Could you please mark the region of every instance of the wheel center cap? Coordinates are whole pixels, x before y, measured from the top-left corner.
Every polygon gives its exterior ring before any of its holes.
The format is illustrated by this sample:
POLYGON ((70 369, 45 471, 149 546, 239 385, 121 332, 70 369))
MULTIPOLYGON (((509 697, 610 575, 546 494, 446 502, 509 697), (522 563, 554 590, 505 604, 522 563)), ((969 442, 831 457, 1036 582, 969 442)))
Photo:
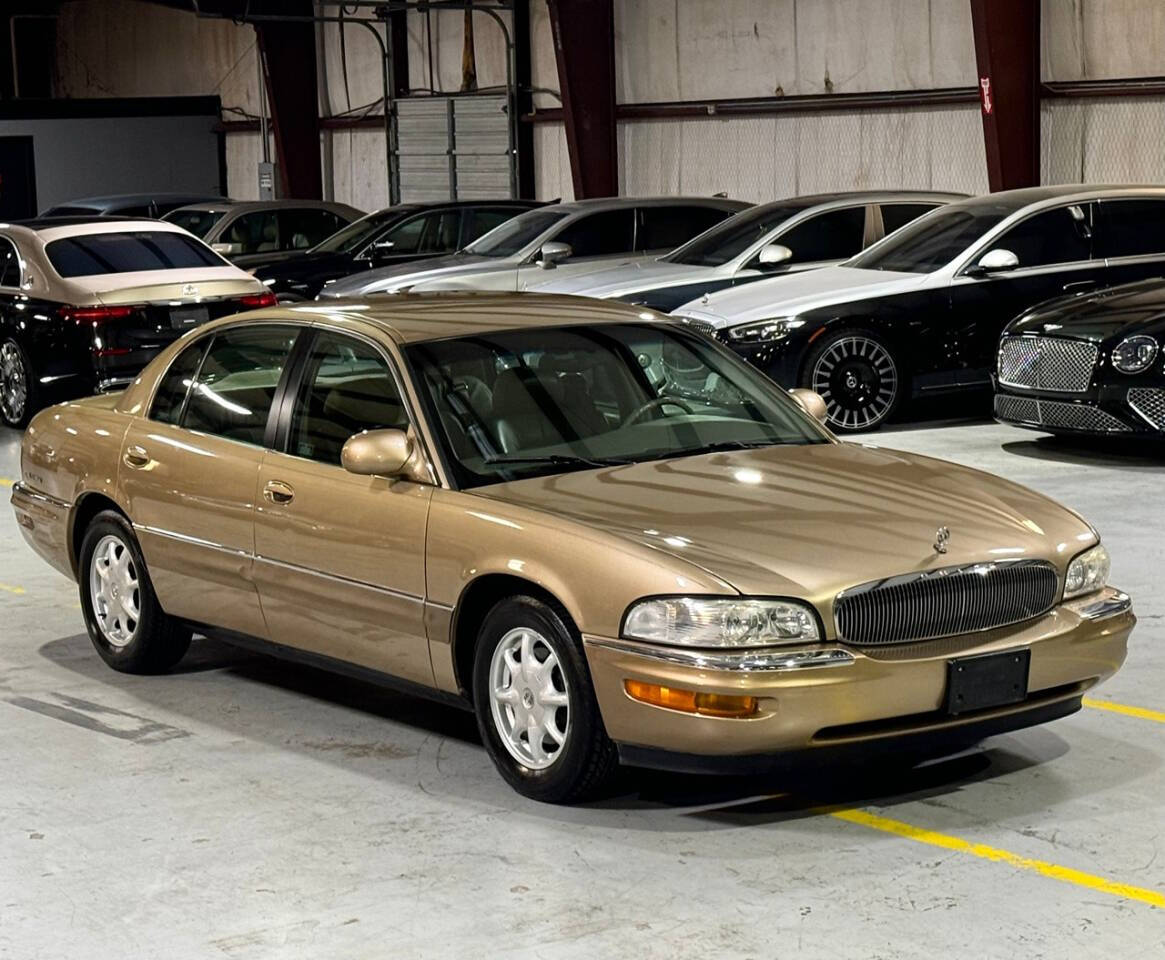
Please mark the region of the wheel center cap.
POLYGON ((846 387, 851 390, 855 389, 858 385, 858 381, 856 376, 853 372, 849 372, 846 376, 845 383, 846 387))
POLYGON ((535 701, 534 696, 531 690, 528 688, 523 691, 521 699, 523 704, 526 709, 529 709, 533 707, 535 701))

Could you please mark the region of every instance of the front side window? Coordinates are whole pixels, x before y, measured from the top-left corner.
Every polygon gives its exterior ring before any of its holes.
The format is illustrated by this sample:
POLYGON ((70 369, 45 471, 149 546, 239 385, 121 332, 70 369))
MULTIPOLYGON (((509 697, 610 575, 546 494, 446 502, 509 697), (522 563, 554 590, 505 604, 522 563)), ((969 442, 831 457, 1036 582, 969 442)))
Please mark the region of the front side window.
POLYGON ((1101 223, 1100 240, 1101 249, 1094 255, 1113 258, 1132 256, 1148 256, 1165 254, 1165 200, 1104 200, 1099 206, 1101 223))
POLYGON ((1010 250, 1018 259, 1020 268, 1045 266, 1090 260, 1092 255, 1093 219, 1094 204, 1079 204, 1048 210, 1025 219, 992 243, 992 247, 1010 250))
POLYGON ((406 205, 372 213, 343 227, 319 243, 311 252, 316 253, 352 253, 374 238, 386 225, 398 221, 410 211, 406 205))
POLYGON ((578 258, 603 256, 632 252, 634 243, 634 211, 629 208, 596 213, 584 216, 565 227, 551 239, 556 242, 568 244, 571 248, 571 257, 578 258))
POLYGON ((201 239, 205 239, 211 228, 223 218, 225 211, 190 209, 179 209, 166 215, 163 219, 179 226, 201 239))
POLYGON ((570 215, 560 210, 548 210, 540 209, 526 212, 507 221, 489 232, 467 247, 466 252, 476 255, 501 258, 515 255, 539 238, 555 224, 570 215))
POLYGON ((135 272, 224 266, 224 261, 200 241, 183 233, 144 230, 135 231, 96 233, 53 240, 45 246, 46 257, 59 276, 66 278, 135 272))
POLYGON ((691 240, 665 257, 665 261, 689 265, 714 267, 723 265, 736 258, 788 219, 805 209, 805 204, 772 203, 750 208, 732 216, 691 240))
POLYGON ((407 412, 387 362, 373 346, 340 334, 321 331, 312 348, 303 385, 295 404, 287 449, 292 455, 330 464, 340 465, 343 445, 350 437, 367 430, 391 428, 406 430, 409 424, 407 412))
POLYGON ((510 207, 508 208, 475 208, 464 211, 465 217, 462 238, 463 245, 470 243, 522 212, 518 208, 510 207))
POLYGON ((774 238, 773 242, 786 246, 792 251, 792 257, 782 263, 789 264, 848 259, 861 251, 865 232, 865 206, 861 206, 826 212, 803 221, 784 233, 774 238))
POLYGON ((828 442, 783 390, 746 363, 707 338, 674 324, 616 324, 587 327, 532 328, 415 344, 407 349, 407 359, 427 401, 458 484, 467 487, 588 468, 704 453, 711 450, 828 442))
POLYGON ((875 244, 845 265, 856 268, 915 273, 931 273, 953 261, 985 234, 1018 210, 1014 204, 987 200, 961 205, 950 205, 923 216, 875 244))
POLYGON ((5 238, 0 238, 0 287, 20 288, 22 276, 21 272, 20 257, 14 244, 5 238))
POLYGON ((330 210, 313 208, 283 209, 278 211, 279 234, 281 250, 305 250, 313 247, 334 233, 344 222, 330 210))
POLYGON ((167 372, 160 380, 156 389, 150 413, 150 418, 163 423, 176 424, 180 422, 183 409, 203 357, 212 338, 205 337, 185 348, 172 363, 167 372))
POLYGON ((215 335, 192 387, 181 422, 185 428, 249 444, 262 445, 272 401, 299 329, 291 326, 247 326, 225 330, 215 335))
POLYGON ((275 211, 261 211, 242 215, 227 225, 217 242, 231 244, 230 254, 235 255, 244 255, 277 251, 279 247, 278 217, 275 211))
POLYGON ((883 225, 884 234, 888 235, 925 214, 936 208, 937 204, 931 203, 885 203, 880 206, 883 225))

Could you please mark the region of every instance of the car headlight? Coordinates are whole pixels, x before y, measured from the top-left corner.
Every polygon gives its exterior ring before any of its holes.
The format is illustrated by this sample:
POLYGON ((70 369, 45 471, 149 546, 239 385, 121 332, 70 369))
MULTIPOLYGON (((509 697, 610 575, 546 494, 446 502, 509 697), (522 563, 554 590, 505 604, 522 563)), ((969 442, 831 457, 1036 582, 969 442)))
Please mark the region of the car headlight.
POLYGON ((1112 353, 1112 364, 1119 371, 1126 374, 1133 374, 1141 372, 1150 366, 1158 353, 1158 343, 1153 337, 1146 335, 1134 335, 1123 340, 1115 347, 1112 353))
POLYGON ((805 321, 794 318, 773 318, 728 328, 727 333, 730 341, 744 343, 758 343, 779 340, 787 336, 791 331, 803 326, 805 321))
POLYGON ((1110 559, 1105 546, 1098 544, 1074 558, 1069 565, 1065 579, 1064 600, 1098 590, 1107 584, 1110 568, 1110 559))
POLYGON ((633 605, 624 618, 623 637, 662 644, 692 647, 737 648, 760 647, 786 643, 817 641, 821 639, 816 616, 810 607, 795 601, 739 598, 674 597, 644 600, 633 605))

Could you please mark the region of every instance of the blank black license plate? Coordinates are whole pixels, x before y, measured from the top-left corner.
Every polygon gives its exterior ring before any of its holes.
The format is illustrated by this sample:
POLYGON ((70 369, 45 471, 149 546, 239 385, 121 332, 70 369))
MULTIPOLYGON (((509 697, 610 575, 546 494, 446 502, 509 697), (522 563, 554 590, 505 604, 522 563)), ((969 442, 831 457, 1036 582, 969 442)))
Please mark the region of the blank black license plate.
POLYGON ((955 715, 1020 702, 1027 696, 1030 661, 1030 649, 952 659, 948 663, 947 694, 945 708, 948 713, 955 715))
POLYGON ((208 307, 203 306, 185 307, 171 309, 170 316, 173 329, 183 329, 197 326, 206 323, 209 319, 208 307))

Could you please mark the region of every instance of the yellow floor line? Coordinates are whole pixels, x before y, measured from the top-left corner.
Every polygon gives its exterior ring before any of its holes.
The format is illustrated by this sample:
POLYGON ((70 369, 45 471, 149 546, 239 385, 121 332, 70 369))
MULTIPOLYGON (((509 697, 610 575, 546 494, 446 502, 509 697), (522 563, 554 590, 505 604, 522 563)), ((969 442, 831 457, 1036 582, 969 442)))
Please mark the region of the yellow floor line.
POLYGON ((14 483, 13 479, 6 477, 0 477, 0 487, 12 487, 14 483))
POLYGON ((1142 902, 1155 907, 1165 909, 1165 893, 1120 883, 1057 864, 1025 857, 983 844, 970 842, 957 837, 919 828, 903 822, 879 816, 864 810, 848 809, 829 812, 832 817, 929 845, 995 862, 1002 862, 1018 869, 1036 872, 1046 877, 1098 892, 1142 902))
POLYGON ((1088 698, 1084 698, 1082 702, 1087 707, 1116 713, 1165 724, 1165 712, 1127 705, 1114 702, 1088 698))
POLYGON ((26 592, 23 587, 1 583, 0 584, 0 591, 1 591, 16 595, 24 595, 26 592))

